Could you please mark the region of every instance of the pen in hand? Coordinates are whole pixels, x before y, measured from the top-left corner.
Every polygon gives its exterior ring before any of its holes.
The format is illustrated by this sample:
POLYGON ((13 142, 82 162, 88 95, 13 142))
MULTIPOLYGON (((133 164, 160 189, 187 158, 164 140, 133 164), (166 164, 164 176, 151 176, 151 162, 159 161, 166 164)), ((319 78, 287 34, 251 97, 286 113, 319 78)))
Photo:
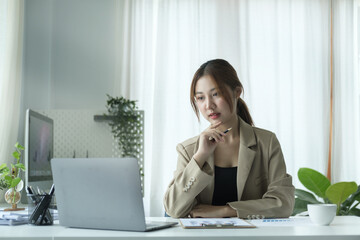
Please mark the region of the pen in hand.
MULTIPOLYGON (((223 132, 225 134, 231 130, 233 129, 231 128, 229 128, 223 132)), ((212 137, 209 137, 210 142, 211 141, 215 141, 216 140, 212 137)))

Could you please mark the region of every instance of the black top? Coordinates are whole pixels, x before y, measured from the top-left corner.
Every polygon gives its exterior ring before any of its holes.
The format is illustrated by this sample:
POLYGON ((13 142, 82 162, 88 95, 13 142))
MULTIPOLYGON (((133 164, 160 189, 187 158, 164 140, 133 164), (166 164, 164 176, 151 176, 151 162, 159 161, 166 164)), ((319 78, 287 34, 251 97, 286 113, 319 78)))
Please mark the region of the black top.
POLYGON ((229 202, 238 201, 237 197, 237 184, 236 180, 237 172, 237 167, 233 167, 225 168, 215 166, 215 177, 214 190, 212 202, 212 205, 220 206, 225 205, 229 202))

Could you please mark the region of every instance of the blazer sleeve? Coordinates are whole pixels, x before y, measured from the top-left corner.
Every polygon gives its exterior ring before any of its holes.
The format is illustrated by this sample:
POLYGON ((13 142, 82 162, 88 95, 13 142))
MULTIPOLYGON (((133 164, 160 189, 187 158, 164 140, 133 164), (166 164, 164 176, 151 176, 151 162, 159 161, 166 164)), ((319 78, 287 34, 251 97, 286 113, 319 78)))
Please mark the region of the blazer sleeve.
POLYGON ((188 216, 188 215, 194 206, 197 205, 197 200, 196 198, 203 189, 208 185, 212 178, 213 172, 207 161, 201 169, 192 156, 194 154, 188 154, 185 148, 182 144, 178 144, 177 148, 178 156, 177 168, 174 173, 174 177, 170 183, 165 194, 164 201, 164 205, 166 213, 172 217, 177 218, 184 217, 188 216))
POLYGON ((292 213, 295 201, 294 193, 295 189, 292 183, 292 177, 286 173, 286 168, 279 141, 273 133, 270 138, 268 152, 267 157, 268 155, 268 177, 269 183, 267 187, 267 190, 263 195, 261 199, 241 201, 229 202, 228 205, 237 211, 238 218, 248 218, 255 215, 263 216, 267 218, 280 217, 289 217, 292 213))

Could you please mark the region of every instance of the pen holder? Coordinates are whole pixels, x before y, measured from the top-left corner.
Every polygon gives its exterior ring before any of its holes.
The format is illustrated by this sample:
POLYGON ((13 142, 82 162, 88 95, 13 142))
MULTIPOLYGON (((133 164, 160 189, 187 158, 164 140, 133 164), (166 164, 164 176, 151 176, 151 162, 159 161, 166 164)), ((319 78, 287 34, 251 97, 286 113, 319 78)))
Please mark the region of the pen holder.
POLYGON ((44 194, 46 195, 27 194, 28 200, 28 206, 29 224, 38 225, 52 225, 53 223, 53 217, 49 209, 49 205, 50 205, 52 199, 52 195, 44 194))

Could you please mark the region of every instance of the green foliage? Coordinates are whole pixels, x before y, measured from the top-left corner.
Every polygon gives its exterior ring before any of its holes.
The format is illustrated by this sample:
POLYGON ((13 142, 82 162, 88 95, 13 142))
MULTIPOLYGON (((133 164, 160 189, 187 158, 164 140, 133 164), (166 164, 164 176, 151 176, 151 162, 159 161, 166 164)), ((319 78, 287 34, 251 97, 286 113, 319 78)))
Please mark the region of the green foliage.
POLYGON ((13 179, 12 180, 10 186, 10 188, 15 188, 21 180, 21 178, 17 177, 13 179))
POLYGON ((329 203, 333 203, 337 205, 337 215, 353 215, 360 216, 360 211, 357 207, 360 202, 360 187, 354 182, 342 182, 336 183, 331 185, 330 181, 322 174, 313 169, 307 168, 300 168, 298 172, 298 176, 300 181, 306 188, 314 193, 319 197, 322 198, 322 202, 316 199, 315 195, 310 192, 304 190, 298 189, 295 190, 295 205, 294 210, 292 216, 307 210, 307 204, 329 203))
POLYGON ((326 195, 331 202, 335 204, 337 204, 337 210, 339 213, 340 209, 340 205, 352 194, 357 191, 357 186, 355 182, 341 182, 331 185, 326 191, 326 195))
POLYGON ((292 215, 294 216, 295 215, 301 213, 305 211, 307 211, 307 206, 308 202, 304 200, 303 200, 300 198, 296 198, 295 200, 295 204, 292 215))
POLYGON ((138 158, 140 151, 142 131, 142 126, 140 116, 137 111, 136 101, 132 101, 124 98, 125 97, 112 97, 108 95, 107 105, 108 115, 105 116, 111 116, 111 122, 108 124, 111 126, 114 137, 118 140, 119 148, 121 152, 122 156, 138 158))
POLYGON ((307 202, 309 202, 315 204, 321 203, 321 202, 317 200, 315 196, 311 193, 300 189, 296 189, 295 192, 296 196, 297 196, 301 199, 307 202))
POLYGON ((16 163, 15 164, 11 164, 11 169, 9 169, 5 163, 1 164, 0 167, 0 190, 6 189, 9 188, 14 188, 18 185, 21 180, 22 179, 18 176, 20 175, 20 170, 25 171, 25 166, 21 163, 20 162, 21 157, 21 153, 24 149, 24 147, 17 142, 15 145, 15 150, 12 154, 12 156, 16 159, 16 163))
POLYGON ((0 190, 6 189, 8 187, 7 182, 5 179, 5 176, 8 175, 9 170, 6 165, 5 163, 4 163, 0 165, 0 190))
POLYGON ((298 177, 300 181, 305 187, 313 192, 318 196, 325 199, 326 198, 325 194, 326 190, 330 185, 330 182, 325 176, 318 172, 312 169, 308 168, 300 168, 298 172, 298 177))

